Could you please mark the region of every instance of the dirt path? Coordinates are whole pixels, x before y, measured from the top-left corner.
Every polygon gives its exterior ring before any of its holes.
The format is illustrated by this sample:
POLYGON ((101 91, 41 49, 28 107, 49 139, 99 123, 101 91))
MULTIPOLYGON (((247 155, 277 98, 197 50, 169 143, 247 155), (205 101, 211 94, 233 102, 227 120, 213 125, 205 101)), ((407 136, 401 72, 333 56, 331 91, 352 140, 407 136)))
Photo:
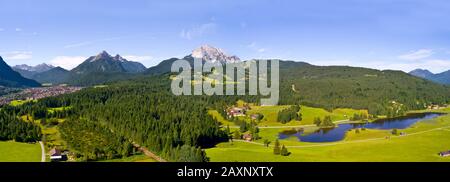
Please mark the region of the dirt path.
POLYGON ((142 152, 147 156, 156 160, 159 162, 167 162, 166 160, 157 155, 146 148, 137 144, 133 143, 133 147, 134 145, 137 149, 138 147, 138 150, 142 152))
POLYGON ((41 162, 46 162, 45 150, 44 145, 42 141, 39 141, 39 143, 41 147, 41 154, 42 152, 41 158, 41 162))
MULTIPOLYGON (((286 148, 304 148, 317 147, 330 146, 347 144, 358 143, 366 142, 370 141, 383 140, 388 140, 384 137, 379 137, 381 138, 374 138, 361 140, 347 141, 331 143, 318 144, 308 145, 290 146, 286 146, 286 148)), ((447 127, 443 127, 426 130, 408 134, 403 136, 391 136, 391 138, 399 138, 411 136, 418 135, 434 131, 441 130, 443 130, 450 131, 446 129, 449 128, 450 128, 450 126, 445 126, 447 127)), ((264 146, 264 144, 256 142, 250 142, 243 140, 232 140, 235 141, 249 143, 264 146)), ((269 147, 272 146, 274 145, 269 145, 269 147)))
POLYGON ((299 92, 295 89, 295 85, 293 83, 291 87, 292 87, 292 89, 293 92, 299 92))

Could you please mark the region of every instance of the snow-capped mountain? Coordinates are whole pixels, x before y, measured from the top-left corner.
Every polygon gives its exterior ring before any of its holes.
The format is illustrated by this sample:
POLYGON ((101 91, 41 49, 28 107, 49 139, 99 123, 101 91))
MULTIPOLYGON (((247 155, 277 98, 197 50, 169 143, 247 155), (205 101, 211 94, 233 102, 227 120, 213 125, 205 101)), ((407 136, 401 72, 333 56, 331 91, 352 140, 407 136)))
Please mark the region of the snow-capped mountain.
POLYGON ((31 66, 24 64, 14 66, 13 69, 16 69, 28 71, 35 72, 39 73, 47 71, 53 68, 54 68, 54 66, 44 63, 40 64, 39 64, 35 66, 31 66))
POLYGON ((240 62, 240 59, 236 56, 231 56, 227 55, 224 51, 218 48, 213 47, 209 45, 204 45, 192 51, 191 57, 201 59, 204 61, 215 63, 221 63, 223 64, 240 62))

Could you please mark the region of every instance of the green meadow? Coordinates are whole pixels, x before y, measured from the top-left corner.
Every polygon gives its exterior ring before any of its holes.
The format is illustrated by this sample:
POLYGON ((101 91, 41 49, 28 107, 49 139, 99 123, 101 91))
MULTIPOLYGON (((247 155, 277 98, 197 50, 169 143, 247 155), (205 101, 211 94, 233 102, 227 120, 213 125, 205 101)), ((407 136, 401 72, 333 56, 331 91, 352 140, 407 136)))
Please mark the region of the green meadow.
POLYGON ((0 141, 0 162, 40 162, 41 160, 41 148, 39 144, 39 143, 32 144, 15 142, 11 141, 0 141))
MULTIPOLYGON (((219 143, 215 148, 206 149, 207 156, 214 162, 222 161, 225 162, 232 162, 236 161, 245 162, 269 162, 273 161, 294 162, 358 161, 360 162, 367 161, 371 162, 390 161, 401 161, 410 162, 414 161, 433 162, 450 162, 450 157, 442 157, 438 156, 438 152, 450 150, 450 115, 444 115, 439 117, 417 123, 408 128, 397 131, 406 133, 405 136, 392 135, 391 130, 380 130, 370 129, 355 131, 357 130, 351 130, 347 132, 345 137, 342 141, 334 142, 317 143, 301 142, 295 137, 280 140, 281 145, 285 145, 291 153, 289 156, 273 155, 273 143, 278 137, 278 133, 287 129, 279 128, 260 128, 260 134, 261 139, 251 142, 239 141, 219 143), (271 141, 270 147, 266 147, 263 143, 265 139, 271 141)), ((303 112, 313 115, 320 113, 325 114, 331 114, 323 110, 314 108, 302 107, 303 112)), ((342 120, 342 113, 349 114, 352 110, 336 110, 332 112, 336 114, 334 120, 342 120)), ((310 126, 305 126, 306 134, 319 128, 310 126)), ((450 113, 450 108, 438 110, 440 112, 450 113)), ((428 112, 426 111, 414 111, 417 112, 428 112)))
MULTIPOLYGON (((333 121, 342 121, 347 120, 355 114, 367 113, 367 110, 361 110, 349 109, 345 108, 335 109, 331 112, 321 108, 317 108, 305 106, 301 106, 300 114, 302 115, 302 121, 297 121, 293 120, 285 124, 277 122, 278 113, 282 110, 291 107, 288 105, 266 106, 256 106, 252 104, 249 104, 251 109, 247 111, 245 117, 237 117, 243 120, 250 121, 250 115, 255 114, 261 114, 265 117, 257 125, 261 127, 270 126, 290 126, 309 125, 313 125, 314 118, 318 117, 323 119, 326 116, 330 116, 333 121)), ((220 115, 218 111, 214 110, 209 110, 208 113, 219 122, 225 126, 229 125, 232 126, 236 125, 234 123, 227 120, 220 115)), ((241 107, 245 104, 243 101, 238 101, 235 106, 241 107)))
POLYGON ((36 100, 14 100, 10 102, 10 105, 13 106, 19 106, 24 104, 28 102, 36 102, 36 100))

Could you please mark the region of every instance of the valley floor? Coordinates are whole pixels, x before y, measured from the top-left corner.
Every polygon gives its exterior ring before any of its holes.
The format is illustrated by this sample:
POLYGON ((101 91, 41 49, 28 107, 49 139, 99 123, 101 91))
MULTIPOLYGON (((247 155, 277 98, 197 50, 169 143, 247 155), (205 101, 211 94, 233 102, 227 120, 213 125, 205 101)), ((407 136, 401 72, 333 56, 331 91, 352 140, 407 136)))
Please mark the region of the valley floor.
MULTIPOLYGON (((368 161, 372 162, 387 161, 443 161, 450 162, 450 157, 440 157, 438 153, 444 151, 450 150, 450 115, 444 115, 428 121, 419 122, 408 128, 399 131, 407 134, 404 136, 393 136, 390 130, 365 130, 358 133, 351 131, 347 132, 345 139, 339 142, 317 143, 300 142, 294 137, 280 140, 281 144, 286 146, 291 154, 287 156, 273 155, 273 145, 266 147, 262 144, 264 139, 268 139, 273 142, 277 137, 279 132, 284 129, 275 129, 263 128, 260 132, 261 139, 254 142, 239 141, 220 143, 215 147, 206 150, 207 154, 211 161, 215 162, 220 161, 230 162, 239 161, 250 161, 263 162, 280 161, 287 162, 304 161, 311 162, 318 161, 322 162, 329 161, 368 161)), ((444 109, 439 111, 450 113, 450 109, 444 109)))

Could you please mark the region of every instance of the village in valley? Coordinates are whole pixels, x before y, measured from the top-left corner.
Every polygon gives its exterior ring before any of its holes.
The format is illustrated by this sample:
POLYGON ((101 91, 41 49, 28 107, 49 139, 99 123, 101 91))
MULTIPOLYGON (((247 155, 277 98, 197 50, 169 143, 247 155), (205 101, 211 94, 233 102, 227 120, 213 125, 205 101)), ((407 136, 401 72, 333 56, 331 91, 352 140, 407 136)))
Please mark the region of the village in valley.
POLYGON ((0 97, 0 106, 2 105, 9 104, 12 102, 19 102, 30 101, 44 98, 49 97, 76 92, 82 89, 82 87, 69 86, 65 85, 61 85, 57 86, 44 87, 30 88, 26 88, 19 92, 6 95, 0 97))

